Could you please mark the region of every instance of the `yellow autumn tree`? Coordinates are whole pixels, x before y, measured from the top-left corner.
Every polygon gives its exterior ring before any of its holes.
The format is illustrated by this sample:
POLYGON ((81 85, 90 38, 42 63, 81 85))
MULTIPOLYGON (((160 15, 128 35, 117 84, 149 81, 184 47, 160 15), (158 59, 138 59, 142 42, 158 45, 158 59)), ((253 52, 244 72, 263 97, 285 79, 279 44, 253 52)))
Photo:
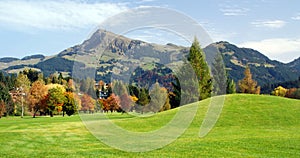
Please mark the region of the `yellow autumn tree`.
POLYGON ((280 86, 276 88, 275 88, 273 92, 270 94, 277 96, 285 97, 288 91, 288 90, 281 86, 280 86))

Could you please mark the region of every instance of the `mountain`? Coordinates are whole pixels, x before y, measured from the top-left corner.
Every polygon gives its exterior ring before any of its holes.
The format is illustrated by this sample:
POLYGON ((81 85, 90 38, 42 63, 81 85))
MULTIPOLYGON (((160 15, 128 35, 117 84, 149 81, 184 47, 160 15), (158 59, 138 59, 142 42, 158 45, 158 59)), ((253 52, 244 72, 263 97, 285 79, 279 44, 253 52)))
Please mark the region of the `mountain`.
MULTIPOLYGON (((143 41, 131 39, 108 31, 99 29, 88 39, 82 43, 66 49, 54 56, 45 57, 42 55, 35 55, 23 58, 22 60, 13 58, 4 58, 0 59, 0 69, 9 73, 16 73, 25 68, 32 68, 43 72, 47 76, 55 72, 62 72, 80 78, 87 76, 94 77, 98 80, 102 80, 109 82, 112 76, 115 78, 129 78, 134 76, 135 70, 141 68, 145 69, 149 68, 150 63, 160 63, 155 66, 158 72, 167 68, 173 70, 182 58, 188 54, 189 48, 172 44, 162 45, 147 43, 143 41)), ((300 58, 290 63, 286 64, 276 61, 271 60, 258 51, 247 48, 240 48, 227 42, 216 42, 204 48, 207 57, 211 62, 214 58, 213 52, 217 49, 223 54, 225 64, 231 78, 237 81, 243 78, 243 71, 247 64, 251 67, 253 78, 258 81, 259 85, 296 80, 300 75, 300 58)))
POLYGON ((299 72, 300 72, 300 57, 297 59, 296 59, 290 63, 287 64, 290 68, 295 69, 299 72))
POLYGON ((240 48, 234 45, 227 42, 219 42, 212 44, 203 50, 211 47, 216 47, 223 55, 224 61, 227 68, 229 72, 229 76, 237 82, 239 80, 243 78, 244 68, 248 65, 250 66, 253 77, 257 82, 258 80, 259 85, 264 85, 270 83, 276 83, 280 82, 296 80, 300 75, 299 63, 299 59, 291 63, 287 64, 282 63, 277 61, 271 60, 267 57, 261 53, 255 50, 248 48, 240 48))

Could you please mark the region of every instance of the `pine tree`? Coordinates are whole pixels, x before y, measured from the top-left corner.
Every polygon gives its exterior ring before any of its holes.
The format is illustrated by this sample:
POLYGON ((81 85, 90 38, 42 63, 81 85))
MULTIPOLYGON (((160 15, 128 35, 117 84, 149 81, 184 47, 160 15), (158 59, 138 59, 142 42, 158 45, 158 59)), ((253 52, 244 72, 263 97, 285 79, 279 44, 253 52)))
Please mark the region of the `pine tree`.
POLYGON ((150 101, 149 96, 146 89, 145 88, 141 88, 139 91, 138 100, 137 102, 138 106, 136 106, 136 110, 143 113, 144 111, 145 106, 148 104, 149 104, 150 101))
POLYGON ((12 112, 13 110, 12 103, 12 99, 10 94, 9 93, 8 89, 5 85, 4 83, 0 82, 0 119, 1 117, 4 113, 8 114, 12 112))
POLYGON ((247 66, 244 72, 245 77, 241 80, 239 82, 239 92, 243 93, 256 94, 260 94, 260 88, 261 87, 257 86, 257 82, 256 81, 252 79, 252 76, 249 66, 247 66))
POLYGON ((236 93, 236 85, 233 79, 229 79, 228 77, 227 82, 227 88, 226 93, 228 94, 232 94, 236 93))
POLYGON ((199 86, 198 81, 193 69, 190 64, 186 61, 184 61, 184 63, 179 67, 177 71, 175 71, 176 77, 178 78, 178 82, 176 83, 180 83, 180 85, 178 93, 181 96, 178 96, 180 101, 179 105, 184 105, 195 102, 199 100, 199 86))
POLYGON ((200 93, 199 99, 202 100, 210 97, 211 96, 212 88, 212 81, 209 70, 208 65, 205 59, 205 55, 203 51, 200 46, 199 42, 198 41, 196 37, 190 49, 188 60, 192 66, 198 79, 199 85, 199 95, 200 93))
POLYGON ((221 53, 218 53, 216 57, 215 56, 215 61, 214 61, 212 66, 213 84, 213 93, 217 95, 221 95, 226 94, 226 90, 227 84, 226 86, 227 80, 227 76, 226 72, 225 67, 221 53))

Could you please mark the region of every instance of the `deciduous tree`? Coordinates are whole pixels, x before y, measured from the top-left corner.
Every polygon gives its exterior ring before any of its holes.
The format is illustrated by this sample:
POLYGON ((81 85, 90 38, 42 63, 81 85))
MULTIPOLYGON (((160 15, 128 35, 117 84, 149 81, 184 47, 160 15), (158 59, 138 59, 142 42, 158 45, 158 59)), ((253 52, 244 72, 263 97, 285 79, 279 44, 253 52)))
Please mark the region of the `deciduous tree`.
POLYGON ((282 86, 278 86, 280 87, 275 88, 273 92, 272 91, 272 95, 278 96, 285 97, 285 96, 288 91, 288 90, 282 87, 282 86))
POLYGON ((84 94, 81 98, 81 102, 82 106, 81 110, 85 112, 89 111, 89 113, 93 113, 94 111, 95 106, 96 102, 92 97, 87 94, 84 94))
MULTIPOLYGON (((167 100, 168 96, 167 90, 163 87, 160 86, 158 82, 156 82, 153 86, 153 87, 150 92, 150 99, 151 97, 150 103, 147 107, 147 110, 157 113, 156 112, 162 111, 160 110, 164 109, 164 106, 167 100)), ((169 103, 168 104, 169 106, 169 103)))
POLYGON ((65 101, 63 107, 63 115, 64 117, 64 113, 65 111, 68 116, 69 116, 73 115, 76 111, 77 110, 75 101, 74 94, 71 92, 66 92, 65 95, 65 101))
POLYGON ((48 90, 48 98, 47 103, 48 109, 50 113, 50 116, 53 117, 53 114, 56 109, 58 112, 62 111, 62 107, 64 104, 66 97, 65 99, 64 93, 66 92, 64 87, 60 85, 53 85, 53 87, 48 90))
POLYGON ((33 112, 33 118, 37 117, 36 116, 36 113, 41 110, 44 111, 46 110, 46 106, 47 106, 44 101, 47 96, 48 92, 48 88, 45 85, 43 81, 39 80, 33 83, 27 98, 29 105, 29 110, 33 112))

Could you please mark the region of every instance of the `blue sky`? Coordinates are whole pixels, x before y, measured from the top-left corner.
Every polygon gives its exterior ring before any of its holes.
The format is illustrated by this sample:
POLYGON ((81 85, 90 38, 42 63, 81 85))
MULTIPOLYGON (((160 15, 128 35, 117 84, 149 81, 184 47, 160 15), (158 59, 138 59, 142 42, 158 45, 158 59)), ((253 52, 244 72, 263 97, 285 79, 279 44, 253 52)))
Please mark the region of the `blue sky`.
MULTIPOLYGON (((300 57, 300 2, 296 0, 285 1, 281 0, 221 0, 185 0, 183 1, 175 0, 77 0, 73 1, 59 0, 0 0, 0 57, 23 57, 28 55, 37 54, 54 55, 69 47, 79 44, 89 37, 101 22, 110 17, 132 8, 148 6, 157 6, 169 8, 176 10, 192 18, 201 24, 214 41, 227 41, 242 47, 249 47, 260 51, 272 59, 284 62, 289 62, 296 58, 300 57)), ((152 42, 165 44, 171 42, 178 44, 183 44, 171 38, 166 40, 159 40, 159 38, 152 36, 154 32, 148 31, 143 31, 144 35, 137 34, 129 34, 130 37, 152 42)))

